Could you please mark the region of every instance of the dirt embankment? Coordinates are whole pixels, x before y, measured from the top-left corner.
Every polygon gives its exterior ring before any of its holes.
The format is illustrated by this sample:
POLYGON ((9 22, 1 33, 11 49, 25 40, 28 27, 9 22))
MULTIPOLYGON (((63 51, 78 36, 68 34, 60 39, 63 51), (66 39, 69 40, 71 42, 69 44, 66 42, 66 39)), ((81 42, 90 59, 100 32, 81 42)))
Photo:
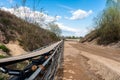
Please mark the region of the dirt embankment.
POLYGON ((65 44, 64 52, 64 56, 63 73, 60 75, 59 73, 59 79, 56 80, 120 80, 120 49, 108 48, 103 47, 99 46, 85 44, 81 44, 77 42, 66 41, 65 44))
POLYGON ((9 43, 10 44, 6 44, 7 48, 9 48, 11 56, 15 56, 20 55, 27 53, 22 47, 17 44, 9 43))

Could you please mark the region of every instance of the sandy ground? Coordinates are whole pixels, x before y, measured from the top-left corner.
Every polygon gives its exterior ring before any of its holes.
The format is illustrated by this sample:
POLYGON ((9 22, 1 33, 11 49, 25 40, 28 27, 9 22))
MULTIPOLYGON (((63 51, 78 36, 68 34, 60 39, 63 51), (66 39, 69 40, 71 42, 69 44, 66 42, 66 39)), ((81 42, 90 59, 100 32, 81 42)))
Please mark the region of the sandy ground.
POLYGON ((10 50, 10 54, 13 56, 15 56, 27 53, 22 47, 17 44, 9 43, 10 44, 6 44, 7 48, 11 49, 10 50))
POLYGON ((67 41, 65 42, 64 51, 64 58, 63 67, 58 71, 59 75, 58 73, 58 78, 55 80, 120 80, 120 49, 107 48, 105 47, 98 46, 87 44, 81 44, 77 42, 71 41, 67 41))

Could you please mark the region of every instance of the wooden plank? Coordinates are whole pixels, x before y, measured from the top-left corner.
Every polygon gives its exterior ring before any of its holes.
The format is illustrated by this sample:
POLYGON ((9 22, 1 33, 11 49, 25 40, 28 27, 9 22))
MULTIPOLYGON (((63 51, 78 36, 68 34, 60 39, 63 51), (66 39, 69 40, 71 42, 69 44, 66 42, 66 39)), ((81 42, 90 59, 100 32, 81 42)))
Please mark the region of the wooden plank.
POLYGON ((0 59, 0 66, 3 66, 1 64, 6 62, 9 63, 9 62, 22 60, 35 57, 43 54, 50 51, 55 47, 63 41, 58 41, 60 42, 57 42, 47 47, 37 51, 25 54, 17 56, 15 56, 7 58, 0 59))

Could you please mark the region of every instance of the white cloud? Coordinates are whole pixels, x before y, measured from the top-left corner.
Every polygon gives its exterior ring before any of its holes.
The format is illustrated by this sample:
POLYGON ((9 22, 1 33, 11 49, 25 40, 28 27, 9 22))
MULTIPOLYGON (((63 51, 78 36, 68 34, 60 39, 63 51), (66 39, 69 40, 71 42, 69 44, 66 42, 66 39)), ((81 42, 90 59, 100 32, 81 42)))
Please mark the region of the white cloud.
POLYGON ((72 33, 72 35, 77 36, 83 36, 87 33, 87 29, 78 29, 69 27, 64 25, 64 24, 56 22, 56 23, 60 28, 63 32, 64 37, 65 36, 67 35, 64 35, 64 31, 67 32, 68 32, 67 36, 68 34, 70 37, 71 34, 70 35, 69 32, 72 33))
POLYGON ((72 28, 71 28, 62 24, 63 23, 57 23, 59 22, 56 23, 62 30, 72 32, 77 32, 79 30, 72 28))
MULTIPOLYGON (((32 23, 35 21, 36 22, 40 24, 38 25, 42 25, 43 28, 46 28, 48 26, 44 26, 48 23, 53 22, 58 20, 61 19, 61 16, 55 16, 55 17, 47 15, 47 14, 42 13, 38 11, 35 11, 35 12, 30 9, 31 8, 25 7, 20 7, 16 9, 14 8, 8 8, 2 7, 1 9, 5 11, 7 11, 17 16, 18 17, 19 17, 23 19, 28 19, 26 20, 32 23)), ((72 28, 68 26, 65 26, 65 25, 61 23, 55 22, 60 28, 62 31, 64 36, 67 34, 67 35, 71 36, 69 35, 80 36, 84 36, 86 34, 87 30, 85 29, 80 29, 72 28), (68 32, 66 34, 64 32, 68 32)))
POLYGON ((16 15, 16 16, 26 20, 32 23, 36 22, 41 25, 56 21, 57 21, 62 18, 60 17, 62 16, 54 16, 56 17, 50 16, 48 15, 38 11, 34 11, 27 7, 11 8, 2 7, 1 9, 5 11, 8 11, 13 14, 16 15))
POLYGON ((56 20, 58 20, 62 18, 61 16, 56 16, 56 20))
POLYGON ((78 20, 83 19, 87 17, 94 12, 92 10, 86 11, 79 9, 75 11, 71 11, 72 15, 72 17, 68 18, 69 17, 64 17, 67 19, 74 20, 78 20))

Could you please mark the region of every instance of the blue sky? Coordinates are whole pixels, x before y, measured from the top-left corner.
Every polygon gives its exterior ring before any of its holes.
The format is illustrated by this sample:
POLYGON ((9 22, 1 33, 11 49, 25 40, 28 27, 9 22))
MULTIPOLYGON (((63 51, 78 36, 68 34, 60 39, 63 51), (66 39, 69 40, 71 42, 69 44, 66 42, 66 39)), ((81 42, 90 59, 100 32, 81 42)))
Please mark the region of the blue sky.
MULTIPOLYGON (((58 21, 56 22, 60 27, 62 30, 62 35, 67 36, 83 36, 88 33, 89 29, 92 29, 93 27, 93 18, 97 16, 105 7, 106 0, 40 0, 40 3, 39 0, 35 0, 36 2, 36 11, 40 11, 42 7, 44 12, 45 13, 49 15, 55 17, 53 16, 57 16, 56 15, 60 17, 58 21)), ((0 6, 4 6, 5 7, 10 8, 16 4, 20 6, 22 6, 21 1, 22 0, 0 0, 1 2, 0 1, 0 6)), ((33 9, 33 5, 34 1, 32 0, 27 0, 26 5, 28 7, 32 10, 33 9)))

